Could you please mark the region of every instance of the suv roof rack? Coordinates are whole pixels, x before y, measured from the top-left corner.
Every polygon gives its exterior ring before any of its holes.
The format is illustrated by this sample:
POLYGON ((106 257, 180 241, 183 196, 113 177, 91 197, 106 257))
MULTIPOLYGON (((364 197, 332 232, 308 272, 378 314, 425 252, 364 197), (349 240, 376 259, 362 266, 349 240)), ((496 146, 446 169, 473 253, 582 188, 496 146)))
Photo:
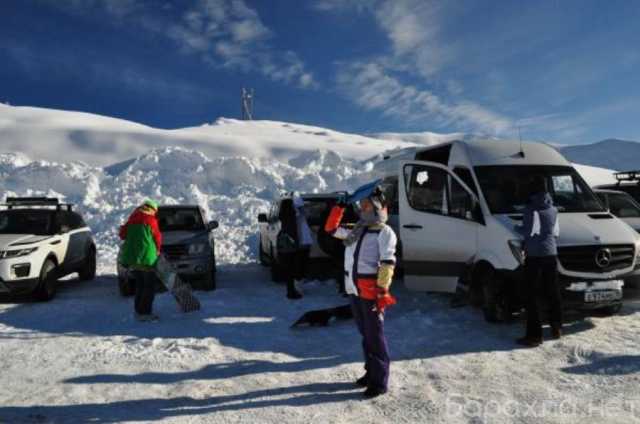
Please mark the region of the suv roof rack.
POLYGON ((626 171, 618 172, 614 173, 614 175, 617 180, 618 184, 625 181, 638 182, 640 185, 640 170, 633 170, 631 171, 626 171))
POLYGON ((68 211, 72 211, 73 204, 67 203, 60 203, 59 199, 55 198, 39 197, 7 197, 4 204, 0 205, 0 206, 4 206, 9 209, 13 209, 15 207, 31 207, 35 206, 44 207, 53 207, 55 206, 57 210, 61 210, 64 206, 68 211))

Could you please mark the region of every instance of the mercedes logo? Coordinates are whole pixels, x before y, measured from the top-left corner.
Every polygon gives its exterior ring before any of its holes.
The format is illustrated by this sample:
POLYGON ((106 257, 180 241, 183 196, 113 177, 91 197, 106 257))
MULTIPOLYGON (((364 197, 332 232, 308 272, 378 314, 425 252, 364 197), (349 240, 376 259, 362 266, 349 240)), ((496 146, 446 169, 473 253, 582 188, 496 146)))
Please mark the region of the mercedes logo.
POLYGON ((611 264, 612 256, 611 250, 607 248, 603 248, 598 251, 595 256, 595 261, 597 265, 601 268, 606 268, 611 264))

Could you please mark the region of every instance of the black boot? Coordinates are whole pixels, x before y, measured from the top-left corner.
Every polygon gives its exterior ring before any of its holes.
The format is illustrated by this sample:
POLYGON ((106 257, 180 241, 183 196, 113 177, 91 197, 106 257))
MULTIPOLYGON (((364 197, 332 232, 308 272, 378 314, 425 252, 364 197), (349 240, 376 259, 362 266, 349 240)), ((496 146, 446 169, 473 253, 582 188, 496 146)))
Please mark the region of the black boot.
POLYGON ((371 399, 387 393, 387 389, 381 388, 372 387, 368 387, 363 394, 365 398, 371 399))
POLYGON ((368 385, 368 374, 365 373, 363 376, 356 380, 355 384, 358 386, 363 387, 367 387, 368 385))

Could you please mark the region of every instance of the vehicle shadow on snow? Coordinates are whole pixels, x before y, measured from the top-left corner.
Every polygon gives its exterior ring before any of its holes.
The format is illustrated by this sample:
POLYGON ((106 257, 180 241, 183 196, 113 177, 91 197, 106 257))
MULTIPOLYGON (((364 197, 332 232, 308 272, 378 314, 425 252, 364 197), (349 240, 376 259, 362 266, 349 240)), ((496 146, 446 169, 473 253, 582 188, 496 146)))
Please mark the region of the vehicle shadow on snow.
POLYGON ((69 384, 101 384, 124 383, 153 384, 171 384, 191 380, 218 380, 239 377, 247 375, 267 373, 294 373, 306 371, 310 369, 322 368, 335 366, 337 357, 314 358, 288 362, 276 362, 260 360, 243 360, 225 363, 210 364, 199 369, 182 372, 171 373, 151 372, 139 374, 103 374, 77 377, 68 379, 62 382, 69 384))
POLYGON ((564 368, 561 370, 570 374, 584 375, 589 374, 611 376, 616 376, 633 374, 640 371, 640 356, 636 355, 615 355, 613 356, 607 356, 603 358, 595 359, 590 363, 577 365, 564 368))
POLYGON ((313 383, 303 385, 272 388, 231 395, 214 396, 202 399, 196 399, 188 396, 165 399, 151 399, 129 400, 91 404, 12 407, 0 407, 0 421, 15 422, 24 422, 25 418, 37 422, 60 419, 73 422, 112 423, 126 421, 146 421, 230 411, 244 411, 261 408, 280 407, 301 407, 362 399, 361 392, 351 383, 313 383))

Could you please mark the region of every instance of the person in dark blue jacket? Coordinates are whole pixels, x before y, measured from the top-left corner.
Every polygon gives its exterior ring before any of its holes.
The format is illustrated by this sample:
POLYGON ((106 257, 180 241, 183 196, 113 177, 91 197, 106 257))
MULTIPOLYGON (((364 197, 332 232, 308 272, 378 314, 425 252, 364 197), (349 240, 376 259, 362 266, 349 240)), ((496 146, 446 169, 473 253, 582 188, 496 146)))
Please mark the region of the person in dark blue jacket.
POLYGON ((559 339, 562 334, 562 310, 560 289, 558 284, 557 271, 557 239, 559 235, 558 210, 554 207, 552 199, 546 188, 546 179, 541 176, 536 176, 531 180, 529 202, 523 213, 523 224, 515 229, 524 237, 525 265, 525 293, 527 297, 525 308, 527 314, 526 335, 516 341, 519 344, 530 347, 539 346, 543 341, 542 326, 540 315, 540 301, 545 300, 550 305, 550 324, 553 339, 559 339))

